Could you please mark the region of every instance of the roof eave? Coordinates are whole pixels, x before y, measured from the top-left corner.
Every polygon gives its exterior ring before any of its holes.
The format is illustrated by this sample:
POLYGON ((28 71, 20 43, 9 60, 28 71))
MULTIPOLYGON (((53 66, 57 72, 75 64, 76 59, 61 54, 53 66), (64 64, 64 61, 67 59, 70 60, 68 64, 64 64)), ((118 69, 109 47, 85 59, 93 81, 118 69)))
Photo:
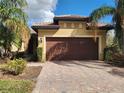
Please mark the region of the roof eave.
POLYGON ((54 21, 77 21, 90 22, 90 18, 89 17, 79 18, 74 18, 62 17, 54 17, 54 21))
POLYGON ((61 27, 57 25, 58 26, 32 26, 31 28, 35 30, 42 29, 59 29, 61 27))
MULTIPOLYGON (((114 29, 114 26, 100 26, 102 27, 97 27, 98 30, 110 30, 114 29)), ((89 26, 89 27, 86 28, 89 30, 91 30, 93 28, 89 26)))

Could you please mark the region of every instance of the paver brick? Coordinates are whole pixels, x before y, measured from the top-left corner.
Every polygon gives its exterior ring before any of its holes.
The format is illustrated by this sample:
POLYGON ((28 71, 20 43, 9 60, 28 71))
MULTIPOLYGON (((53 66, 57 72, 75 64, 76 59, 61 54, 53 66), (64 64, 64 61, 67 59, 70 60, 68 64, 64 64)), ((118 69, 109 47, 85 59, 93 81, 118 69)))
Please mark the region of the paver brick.
POLYGON ((57 62, 47 62, 44 66, 38 78, 36 86, 33 92, 34 93, 124 93, 124 78, 119 76, 114 75, 108 72, 110 71, 114 68, 101 62, 89 61, 91 62, 85 61, 59 61, 57 62))

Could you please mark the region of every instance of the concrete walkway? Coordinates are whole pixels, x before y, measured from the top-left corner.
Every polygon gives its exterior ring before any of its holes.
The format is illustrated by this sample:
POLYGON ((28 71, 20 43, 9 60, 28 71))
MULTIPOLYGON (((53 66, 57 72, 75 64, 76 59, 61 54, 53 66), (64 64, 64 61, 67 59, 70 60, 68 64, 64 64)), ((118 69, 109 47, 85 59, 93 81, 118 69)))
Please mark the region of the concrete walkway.
POLYGON ((45 64, 40 62, 34 63, 36 62, 29 62, 31 63, 27 63, 28 68, 29 67, 31 67, 34 66, 32 67, 42 66, 45 64))
POLYGON ((124 93, 124 78, 120 76, 112 74, 111 73, 113 67, 112 67, 101 62, 89 61, 73 61, 65 62, 67 61, 64 61, 60 62, 47 62, 44 66, 38 78, 36 86, 34 90, 33 89, 33 93, 124 93))

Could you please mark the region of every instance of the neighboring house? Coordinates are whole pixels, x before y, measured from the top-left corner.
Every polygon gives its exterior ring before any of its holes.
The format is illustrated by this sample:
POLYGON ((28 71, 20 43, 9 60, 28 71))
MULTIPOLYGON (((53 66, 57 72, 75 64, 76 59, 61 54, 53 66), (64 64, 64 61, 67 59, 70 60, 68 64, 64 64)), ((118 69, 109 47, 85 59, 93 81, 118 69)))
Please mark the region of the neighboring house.
POLYGON ((36 24, 31 27, 37 32, 38 36, 38 43, 39 43, 38 47, 42 47, 43 49, 43 55, 42 57, 43 61, 47 61, 46 60, 50 61, 55 60, 53 61, 60 60, 102 60, 103 58, 103 53, 104 49, 106 46, 106 31, 111 29, 114 28, 110 25, 102 24, 98 24, 97 26, 97 30, 93 30, 90 28, 92 28, 89 17, 74 16, 68 15, 70 16, 59 16, 54 18, 54 22, 50 24, 51 23, 43 24, 36 24))

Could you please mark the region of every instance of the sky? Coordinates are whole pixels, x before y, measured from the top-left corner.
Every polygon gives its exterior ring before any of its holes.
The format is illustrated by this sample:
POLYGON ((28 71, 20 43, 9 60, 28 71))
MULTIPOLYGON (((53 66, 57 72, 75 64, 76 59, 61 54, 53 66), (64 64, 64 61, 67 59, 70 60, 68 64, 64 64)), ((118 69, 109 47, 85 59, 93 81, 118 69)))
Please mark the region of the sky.
MULTIPOLYGON (((93 10, 105 5, 112 6, 114 6, 114 0, 27 0, 28 4, 28 8, 26 10, 27 14, 28 12, 29 20, 29 25, 30 27, 33 23, 38 22, 52 22, 53 17, 56 15, 76 15, 85 16, 89 16, 90 14, 93 10)), ((111 16, 110 16, 103 18, 100 22, 110 23, 111 21, 111 16)))

